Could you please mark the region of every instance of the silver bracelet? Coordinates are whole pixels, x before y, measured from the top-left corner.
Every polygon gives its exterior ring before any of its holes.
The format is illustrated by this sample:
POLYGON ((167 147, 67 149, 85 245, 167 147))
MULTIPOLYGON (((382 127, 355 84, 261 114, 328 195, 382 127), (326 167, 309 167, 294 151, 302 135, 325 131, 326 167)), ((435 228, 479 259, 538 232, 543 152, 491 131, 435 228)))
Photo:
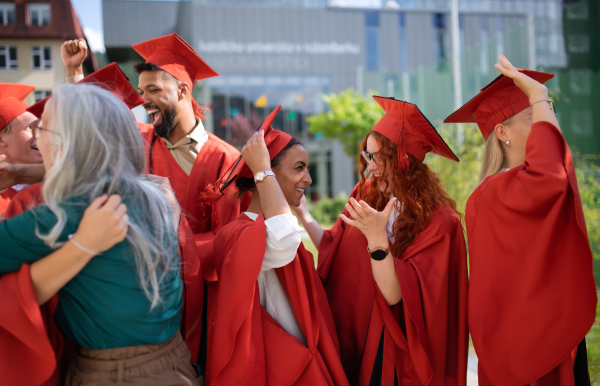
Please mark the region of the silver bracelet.
POLYGON ((93 256, 97 255, 98 254, 86 248, 77 242, 74 238, 75 234, 70 234, 68 237, 69 241, 70 241, 77 247, 81 250, 93 256))
POLYGON ((541 102, 545 102, 549 103, 551 108, 552 108, 552 101, 548 99, 546 100, 539 100, 530 104, 531 107, 537 103, 541 102))

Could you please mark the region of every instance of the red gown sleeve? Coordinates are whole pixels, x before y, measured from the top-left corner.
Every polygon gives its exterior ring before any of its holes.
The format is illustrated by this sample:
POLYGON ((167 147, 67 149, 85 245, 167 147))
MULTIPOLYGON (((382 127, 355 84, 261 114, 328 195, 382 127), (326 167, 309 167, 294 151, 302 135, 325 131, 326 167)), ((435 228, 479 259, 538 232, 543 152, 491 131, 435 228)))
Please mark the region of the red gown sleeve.
POLYGON ((478 357, 482 384, 494 384, 519 385, 532 383, 551 371, 567 358, 582 340, 595 319, 596 291, 592 268, 592 259, 571 156, 568 146, 557 128, 546 122, 534 123, 527 142, 525 161, 523 165, 487 178, 474 192, 467 203, 466 217, 470 256, 469 325, 478 357))
MULTIPOLYGON (((57 332, 49 319, 52 314, 52 310, 40 309, 37 303, 30 276, 30 266, 25 263, 19 271, 5 274, 0 277, 0 297, 2 301, 2 312, 0 312, 0 379, 2 384, 12 385, 22 384, 41 385, 59 385, 55 349, 60 350, 60 339, 56 337, 57 332), (49 332, 57 339, 49 339, 49 332)), ((55 302, 50 301, 45 307, 55 308, 55 302)))

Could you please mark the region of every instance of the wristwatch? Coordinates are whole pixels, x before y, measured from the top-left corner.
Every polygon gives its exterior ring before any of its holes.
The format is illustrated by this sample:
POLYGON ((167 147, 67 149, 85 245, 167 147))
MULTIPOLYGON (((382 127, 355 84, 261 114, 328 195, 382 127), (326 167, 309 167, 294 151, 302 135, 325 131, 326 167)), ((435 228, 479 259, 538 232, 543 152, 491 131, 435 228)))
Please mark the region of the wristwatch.
POLYGON ((261 171, 257 173, 254 175, 254 179, 255 183, 261 182, 268 176, 275 176, 274 172, 273 172, 269 170, 264 170, 266 171, 261 171))
POLYGON ((380 261, 386 258, 387 254, 389 253, 389 249, 385 248, 375 248, 371 251, 367 245, 367 250, 373 260, 380 261))

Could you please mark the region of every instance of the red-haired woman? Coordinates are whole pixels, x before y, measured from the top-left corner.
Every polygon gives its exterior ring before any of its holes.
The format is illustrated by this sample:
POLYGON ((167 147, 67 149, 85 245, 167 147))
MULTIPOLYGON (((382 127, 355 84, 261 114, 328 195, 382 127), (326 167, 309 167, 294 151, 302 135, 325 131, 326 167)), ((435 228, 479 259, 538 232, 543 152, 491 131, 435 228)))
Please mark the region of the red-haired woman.
POLYGON ((415 105, 390 98, 374 97, 386 113, 362 142, 359 157, 361 180, 355 188, 340 218, 330 231, 324 231, 309 214, 304 203, 295 210, 319 251, 318 271, 324 283, 338 333, 343 363, 350 385, 465 384, 468 341, 466 318, 467 284, 466 249, 460 220, 455 203, 444 190, 438 177, 423 161, 428 151, 453 160, 459 161, 433 127, 415 105))

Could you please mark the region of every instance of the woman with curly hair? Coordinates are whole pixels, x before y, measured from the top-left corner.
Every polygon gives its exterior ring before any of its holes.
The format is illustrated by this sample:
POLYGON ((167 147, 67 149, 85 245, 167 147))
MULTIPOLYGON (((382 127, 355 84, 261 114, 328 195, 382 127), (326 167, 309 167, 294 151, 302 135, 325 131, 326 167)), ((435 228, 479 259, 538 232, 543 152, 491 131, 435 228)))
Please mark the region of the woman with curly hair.
POLYGON ((318 272, 323 280, 339 337, 343 365, 351 385, 465 384, 468 341, 466 318, 467 273, 465 244, 460 219, 455 203, 444 190, 438 177, 423 161, 427 151, 458 161, 447 145, 415 105, 392 98, 374 97, 386 113, 361 143, 361 153, 358 159, 361 177, 339 219, 331 230, 325 232, 308 213, 304 202, 295 211, 319 250, 318 272))

